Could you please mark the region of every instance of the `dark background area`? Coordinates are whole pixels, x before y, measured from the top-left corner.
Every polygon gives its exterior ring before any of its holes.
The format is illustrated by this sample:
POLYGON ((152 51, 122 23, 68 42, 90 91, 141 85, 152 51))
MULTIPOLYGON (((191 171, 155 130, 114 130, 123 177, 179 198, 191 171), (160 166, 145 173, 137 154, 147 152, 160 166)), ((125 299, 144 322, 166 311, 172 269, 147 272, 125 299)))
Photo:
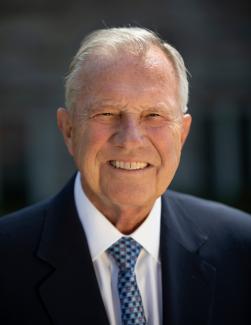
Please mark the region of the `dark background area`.
POLYGON ((172 44, 182 53, 191 75, 189 111, 193 116, 193 123, 191 135, 184 149, 181 165, 171 188, 223 202, 251 212, 251 129, 250 54, 251 42, 250 1, 203 0, 155 0, 101 1, 27 0, 0 0, 0 96, 1 100, 0 113, 0 214, 12 211, 56 193, 74 172, 74 165, 67 153, 56 125, 56 109, 64 104, 64 80, 71 58, 75 53, 83 37, 92 30, 106 26, 122 26, 130 24, 151 28, 172 44))

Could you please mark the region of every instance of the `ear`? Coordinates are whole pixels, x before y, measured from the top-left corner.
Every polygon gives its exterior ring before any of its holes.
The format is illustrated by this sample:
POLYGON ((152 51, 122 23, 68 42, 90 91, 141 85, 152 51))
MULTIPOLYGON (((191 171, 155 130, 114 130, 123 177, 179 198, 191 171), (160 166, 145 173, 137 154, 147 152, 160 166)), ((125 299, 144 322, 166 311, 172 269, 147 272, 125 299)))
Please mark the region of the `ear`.
POLYGON ((72 124, 72 117, 69 111, 64 108, 62 108, 60 107, 57 111, 57 121, 58 127, 62 133, 63 137, 64 137, 64 141, 67 147, 69 153, 73 156, 73 134, 72 129, 73 131, 72 124))
POLYGON ((182 125, 181 138, 181 142, 182 148, 186 140, 189 133, 192 121, 192 118, 190 114, 184 114, 182 118, 182 125))

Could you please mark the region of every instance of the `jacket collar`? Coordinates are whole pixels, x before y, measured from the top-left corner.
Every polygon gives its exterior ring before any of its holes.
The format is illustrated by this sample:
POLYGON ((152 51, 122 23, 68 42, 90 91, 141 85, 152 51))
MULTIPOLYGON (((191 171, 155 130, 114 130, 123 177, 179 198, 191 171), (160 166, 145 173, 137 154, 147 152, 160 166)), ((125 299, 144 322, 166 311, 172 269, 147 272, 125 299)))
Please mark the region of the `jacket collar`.
POLYGON ((37 251, 37 256, 42 260, 51 266, 51 271, 39 285, 39 293, 45 308, 50 317, 55 324, 93 324, 108 324, 108 320, 98 286, 96 279, 94 270, 85 235, 77 214, 74 201, 73 191, 74 177, 71 180, 61 193, 53 199, 46 212, 44 225, 41 236, 40 244, 37 251))
POLYGON ((208 237, 206 233, 200 229, 194 221, 193 215, 188 215, 184 203, 177 196, 174 192, 168 191, 162 198, 162 214, 161 237, 162 284, 163 296, 163 324, 184 324, 203 325, 208 323, 213 300, 215 277, 215 267, 206 261, 201 253, 203 246, 207 245, 208 237))
MULTIPOLYGON (((74 176, 63 190, 51 201, 45 214, 44 223, 40 243, 37 250, 37 257, 50 266, 50 272, 44 276, 38 287, 40 297, 47 312, 53 323, 60 324, 80 323, 85 324, 90 323, 108 325, 108 320, 98 286, 86 238, 78 217, 75 206, 73 192, 74 176)), ((213 298, 215 275, 215 268, 202 257, 201 250, 207 244, 208 236, 192 221, 193 217, 187 214, 184 206, 174 193, 168 191, 162 198, 161 235, 160 248, 161 252, 162 274, 163 308, 163 324, 176 325, 188 324, 199 325, 207 325, 213 298)))

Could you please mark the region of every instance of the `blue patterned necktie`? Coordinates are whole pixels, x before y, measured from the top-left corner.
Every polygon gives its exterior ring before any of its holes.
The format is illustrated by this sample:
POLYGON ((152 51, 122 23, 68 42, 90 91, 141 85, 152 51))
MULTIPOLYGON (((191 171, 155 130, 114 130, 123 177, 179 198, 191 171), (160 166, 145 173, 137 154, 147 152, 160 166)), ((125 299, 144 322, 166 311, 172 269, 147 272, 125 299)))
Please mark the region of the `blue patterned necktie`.
POLYGON ((137 259, 141 249, 141 245, 139 244, 133 239, 129 237, 123 237, 119 240, 108 249, 108 253, 114 258, 117 264, 119 269, 118 276, 118 291, 120 300, 121 310, 121 317, 123 325, 132 325, 136 324, 145 325, 146 321, 141 297, 137 284, 134 270, 137 259))

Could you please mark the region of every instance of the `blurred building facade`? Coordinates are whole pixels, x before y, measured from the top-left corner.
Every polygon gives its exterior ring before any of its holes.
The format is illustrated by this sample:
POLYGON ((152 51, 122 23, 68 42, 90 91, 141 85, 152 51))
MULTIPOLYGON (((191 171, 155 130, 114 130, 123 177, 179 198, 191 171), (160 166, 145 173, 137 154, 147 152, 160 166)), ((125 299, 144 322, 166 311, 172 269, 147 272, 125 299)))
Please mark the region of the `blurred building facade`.
POLYGON ((250 6, 247 1, 239 1, 238 5, 233 1, 198 0, 116 1, 85 1, 43 0, 33 1, 3 0, 0 5, 0 37, 1 41, 0 62, 0 93, 1 97, 0 118, 0 214, 11 211, 49 196, 57 192, 75 170, 73 162, 67 153, 56 125, 56 109, 64 104, 64 95, 63 82, 71 58, 75 53, 82 38, 92 30, 106 26, 139 25, 155 30, 181 52, 192 75, 191 81, 189 110, 193 117, 193 123, 191 135, 185 147, 180 168, 172 186, 176 189, 227 203, 251 212, 251 93, 249 87, 251 79, 250 69, 251 27, 249 12, 250 6))

